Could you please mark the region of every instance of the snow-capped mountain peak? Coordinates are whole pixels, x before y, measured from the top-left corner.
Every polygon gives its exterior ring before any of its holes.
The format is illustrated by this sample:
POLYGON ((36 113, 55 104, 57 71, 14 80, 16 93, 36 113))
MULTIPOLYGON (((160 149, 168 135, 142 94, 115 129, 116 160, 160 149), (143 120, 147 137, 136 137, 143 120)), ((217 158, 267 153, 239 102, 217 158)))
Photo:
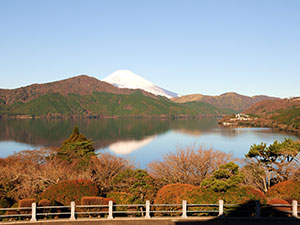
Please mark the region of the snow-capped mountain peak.
POLYGON ((164 89, 163 89, 140 76, 133 72, 129 70, 117 70, 102 80, 103 81, 104 81, 120 88, 141 89, 151 93, 155 95, 159 95, 164 96, 168 98, 176 97, 179 95, 175 93, 164 89))

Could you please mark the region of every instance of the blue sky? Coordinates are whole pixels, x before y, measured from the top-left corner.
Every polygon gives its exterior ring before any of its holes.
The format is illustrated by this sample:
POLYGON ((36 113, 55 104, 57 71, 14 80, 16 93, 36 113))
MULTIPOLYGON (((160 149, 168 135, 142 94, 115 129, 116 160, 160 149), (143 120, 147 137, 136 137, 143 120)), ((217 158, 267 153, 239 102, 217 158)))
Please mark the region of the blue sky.
POLYGON ((282 97, 300 96, 300 0, 293 0, 154 0, 110 0, 104 1, 94 0, 0 0, 0 88, 14 88, 35 83, 41 83, 63 79, 81 74, 86 74, 101 79, 118 69, 129 69, 158 85, 181 94, 199 93, 203 94, 216 95, 231 91, 247 95, 263 94, 282 97))

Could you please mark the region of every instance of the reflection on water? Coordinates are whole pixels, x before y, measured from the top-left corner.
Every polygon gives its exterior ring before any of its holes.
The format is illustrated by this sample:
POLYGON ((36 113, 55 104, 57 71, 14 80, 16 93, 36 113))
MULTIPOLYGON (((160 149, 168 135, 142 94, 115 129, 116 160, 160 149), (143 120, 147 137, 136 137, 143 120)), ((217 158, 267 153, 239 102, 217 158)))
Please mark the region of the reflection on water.
POLYGON ((155 137, 156 136, 150 136, 152 137, 148 137, 142 140, 133 140, 116 142, 116 143, 109 145, 109 149, 113 152, 117 154, 124 155, 129 154, 147 145, 153 141, 155 137))
POLYGON ((72 131, 73 127, 77 125, 82 133, 93 140, 94 146, 98 151, 107 151, 117 155, 128 157, 136 162, 141 167, 145 168, 150 161, 155 160, 160 160, 165 153, 176 150, 176 148, 195 144, 198 145, 203 145, 227 152, 231 152, 238 157, 242 157, 249 149, 252 144, 264 142, 271 143, 275 140, 282 140, 287 137, 297 138, 297 137, 281 133, 276 133, 270 129, 262 128, 225 128, 218 126, 216 118, 206 118, 195 120, 168 120, 150 119, 152 120, 140 119, 74 120, 41 120, 37 119, 29 120, 22 120, 10 119, 6 120, 0 119, 0 157, 6 157, 18 151, 23 150, 37 148, 44 146, 52 146, 57 147, 69 136, 72 131))

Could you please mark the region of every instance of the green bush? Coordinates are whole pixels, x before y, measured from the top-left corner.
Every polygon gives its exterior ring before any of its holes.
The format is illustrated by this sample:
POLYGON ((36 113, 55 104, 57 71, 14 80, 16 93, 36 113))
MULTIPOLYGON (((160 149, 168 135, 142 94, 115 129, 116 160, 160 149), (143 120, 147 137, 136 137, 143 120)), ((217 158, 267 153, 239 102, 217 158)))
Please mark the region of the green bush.
POLYGON ((17 210, 10 210, 5 212, 5 215, 15 215, 19 214, 19 210, 18 210, 15 208, 19 208, 19 203, 17 202, 10 207, 10 208, 15 209, 16 209, 17 210))
POLYGON ((201 184, 202 187, 218 192, 225 192, 230 188, 238 186, 242 181, 244 176, 239 170, 239 166, 233 162, 230 162, 224 165, 221 165, 219 169, 215 171, 211 177, 204 179, 202 183, 201 184))
POLYGON ((264 193, 257 189, 255 189, 250 186, 240 186, 238 187, 234 187, 229 189, 221 196, 224 201, 224 203, 231 204, 244 204, 251 201, 255 201, 257 200, 261 202, 261 203, 265 203, 266 201, 264 193))
POLYGON ((113 199, 116 204, 132 204, 133 202, 134 196, 131 194, 124 192, 110 192, 108 193, 107 193, 106 197, 112 199, 113 199))
MULTIPOLYGON (((113 200, 116 205, 129 205, 134 203, 135 197, 134 195, 129 193, 123 192, 110 192, 108 193, 107 193, 106 197, 113 200)), ((133 208, 136 209, 136 207, 132 207, 118 206, 114 209, 118 211, 123 211, 132 210, 133 208)))
POLYGON ((148 174, 146 170, 138 169, 127 169, 120 173, 113 179, 114 191, 131 193, 132 195, 131 202, 134 203, 141 204, 145 203, 146 200, 153 200, 155 196, 156 190, 155 180, 148 174))
POLYGON ((14 203, 12 199, 10 198, 4 197, 0 197, 0 208, 10 208, 14 203))

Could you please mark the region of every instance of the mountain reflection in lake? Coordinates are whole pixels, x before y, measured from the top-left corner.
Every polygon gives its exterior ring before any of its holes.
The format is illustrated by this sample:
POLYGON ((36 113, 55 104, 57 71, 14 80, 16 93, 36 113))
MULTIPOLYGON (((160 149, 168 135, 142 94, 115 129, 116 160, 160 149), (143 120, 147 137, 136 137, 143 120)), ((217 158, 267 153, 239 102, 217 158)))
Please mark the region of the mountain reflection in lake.
POLYGON ((0 120, 0 157, 6 157, 21 150, 33 149, 45 146, 51 146, 58 147, 70 134, 76 124, 79 128, 81 133, 92 139, 97 152, 104 151, 127 158, 135 162, 138 167, 145 168, 150 161, 162 159, 162 155, 169 152, 174 151, 178 148, 194 145, 203 145, 227 152, 232 152, 237 157, 243 157, 253 143, 257 144, 262 142, 271 143, 275 140, 282 140, 287 137, 297 139, 297 137, 283 133, 276 133, 270 129, 262 128, 225 128, 218 126, 216 118, 204 118, 195 120, 165 120, 153 119, 149 120, 143 119, 122 119, 92 120, 18 120, 14 119, 0 120))

